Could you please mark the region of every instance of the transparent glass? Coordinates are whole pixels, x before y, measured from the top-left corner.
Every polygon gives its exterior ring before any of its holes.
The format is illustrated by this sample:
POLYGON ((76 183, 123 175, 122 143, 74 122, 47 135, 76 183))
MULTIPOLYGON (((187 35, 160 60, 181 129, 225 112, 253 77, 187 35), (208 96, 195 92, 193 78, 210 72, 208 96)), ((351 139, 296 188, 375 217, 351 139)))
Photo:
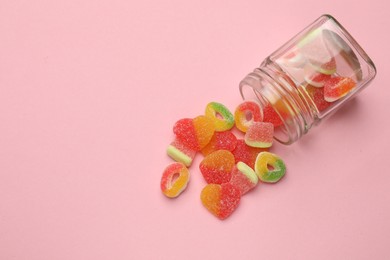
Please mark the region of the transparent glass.
POLYGON ((281 121, 280 125, 275 128, 275 139, 284 144, 290 144, 296 141, 312 127, 333 113, 364 88, 376 76, 376 69, 370 58, 348 32, 330 15, 323 15, 277 50, 265 59, 261 65, 243 79, 240 83, 240 91, 243 98, 257 101, 263 109, 267 106, 271 106, 281 121))

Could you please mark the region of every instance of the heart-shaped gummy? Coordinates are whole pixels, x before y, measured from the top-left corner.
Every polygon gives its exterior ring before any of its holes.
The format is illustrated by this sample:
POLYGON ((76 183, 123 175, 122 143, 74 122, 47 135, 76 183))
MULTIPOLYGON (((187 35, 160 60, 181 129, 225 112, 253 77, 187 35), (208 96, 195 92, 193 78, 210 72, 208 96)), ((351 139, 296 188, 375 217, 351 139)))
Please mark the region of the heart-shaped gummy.
POLYGON ((356 82, 352 79, 348 77, 343 77, 337 76, 339 77, 334 77, 326 81, 324 85, 324 97, 325 101, 329 102, 333 102, 345 96, 346 95, 355 88, 356 84, 356 82))
POLYGON ((173 128, 173 132, 174 132, 178 140, 179 140, 185 145, 189 148, 193 150, 198 151, 199 148, 198 143, 196 137, 195 129, 193 123, 193 119, 189 118, 183 118, 185 119, 181 119, 176 122, 173 128))
POLYGON ((214 124, 210 119, 204 116, 199 116, 192 119, 188 118, 181 119, 176 122, 173 128, 173 131, 178 139, 185 145, 192 150, 199 151, 208 144, 212 137, 215 129, 214 124))
POLYGON ((221 220, 225 219, 231 215, 235 211, 239 204, 241 197, 241 193, 240 189, 236 186, 232 184, 228 183, 224 183, 220 185, 218 184, 209 184, 204 187, 201 193, 201 199, 202 203, 210 212, 221 220))
POLYGON ((224 150, 218 150, 211 153, 204 158, 201 162, 199 166, 201 172, 203 176, 207 183, 222 184, 230 181, 231 176, 231 172, 235 164, 235 160, 234 156, 230 151, 224 150))

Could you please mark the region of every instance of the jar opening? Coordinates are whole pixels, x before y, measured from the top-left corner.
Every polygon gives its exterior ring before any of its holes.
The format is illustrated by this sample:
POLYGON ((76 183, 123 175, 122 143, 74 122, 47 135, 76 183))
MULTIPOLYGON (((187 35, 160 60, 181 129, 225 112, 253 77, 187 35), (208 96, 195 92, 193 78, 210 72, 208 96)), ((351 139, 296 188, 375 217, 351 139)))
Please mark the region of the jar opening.
MULTIPOLYGON (((246 84, 245 82, 241 82, 240 85, 240 92, 243 99, 257 102, 260 106, 261 112, 264 117, 264 109, 268 104, 272 103, 259 93, 260 92, 250 85, 246 84)), ((289 132, 286 126, 286 123, 283 117, 281 116, 279 111, 275 110, 275 115, 277 115, 279 120, 283 123, 282 124, 274 129, 274 139, 281 143, 286 144, 290 144, 295 141, 291 139, 292 133, 289 133, 289 132)))

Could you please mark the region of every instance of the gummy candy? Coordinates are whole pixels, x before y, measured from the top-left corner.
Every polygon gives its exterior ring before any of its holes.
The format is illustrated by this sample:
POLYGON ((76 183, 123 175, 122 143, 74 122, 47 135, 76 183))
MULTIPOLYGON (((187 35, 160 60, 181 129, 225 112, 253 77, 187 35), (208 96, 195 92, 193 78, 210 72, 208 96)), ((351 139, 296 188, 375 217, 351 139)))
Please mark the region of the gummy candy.
POLYGON ((190 175, 189 171, 188 170, 185 165, 179 162, 175 162, 167 166, 163 173, 160 186, 162 191, 164 195, 170 198, 172 198, 176 197, 182 193, 186 188, 189 181, 190 175), (173 181, 174 176, 177 176, 175 175, 180 175, 174 180, 173 181))
POLYGON ((235 164, 235 160, 233 154, 226 150, 220 150, 213 152, 206 156, 201 162, 199 167, 202 174, 207 183, 211 183, 218 184, 229 182, 231 178, 231 172, 235 164))
POLYGON ((241 193, 241 195, 243 195, 256 186, 258 182, 258 178, 256 174, 252 168, 251 168, 246 164, 242 162, 238 162, 234 168, 233 167, 230 183, 236 186, 240 189, 241 193))
POLYGON ((245 135, 245 139, 244 139, 246 144, 252 147, 265 148, 271 147, 273 142, 274 127, 272 123, 266 122, 254 122, 249 128, 245 135))
POLYGON ((241 162, 239 161, 243 162, 252 168, 254 168, 254 166, 257 156, 260 152, 265 151, 265 149, 261 148, 257 148, 248 146, 243 139, 239 139, 238 138, 236 147, 232 152, 234 156, 235 160, 236 163, 241 162))
POLYGON ((231 129, 234 125, 234 117, 232 114, 223 104, 215 102, 211 102, 206 105, 205 115, 213 121, 215 127, 215 131, 222 132, 220 131, 225 131, 231 129), (219 116, 223 118, 221 120, 219 116))
POLYGON ((305 75, 305 79, 307 83, 315 87, 320 88, 324 86, 324 82, 332 77, 329 75, 324 74, 320 73, 316 72, 318 73, 308 73, 305 75))
POLYGON ((325 81, 324 88, 324 94, 325 100, 329 102, 333 102, 343 97, 348 94, 351 90, 355 88, 356 84, 354 80, 348 77, 335 77, 325 81))
POLYGON ((298 42, 297 46, 307 59, 312 67, 317 71, 321 73, 330 75, 336 72, 336 64, 335 59, 332 55, 328 50, 323 40, 322 34, 322 30, 318 29, 312 31, 305 36, 300 42, 298 42))
POLYGON ((251 101, 246 101, 242 103, 236 108, 235 113, 236 114, 234 114, 236 126, 240 131, 245 132, 246 132, 249 126, 254 122, 258 122, 262 121, 262 116, 259 105, 255 102, 251 101))
POLYGON ((184 164, 184 165, 188 167, 191 165, 194 158, 196 154, 196 151, 186 146, 177 138, 175 138, 175 140, 168 146, 167 150, 167 154, 173 159, 178 162, 180 162, 184 164))
POLYGON ((235 148, 237 143, 237 139, 235 135, 231 132, 229 131, 225 131, 223 132, 215 132, 209 143, 201 150, 201 153, 205 156, 217 150, 224 150, 233 151, 235 148))
POLYGON ((307 87, 306 85, 306 90, 309 95, 315 104, 318 110, 318 111, 322 111, 329 107, 331 103, 326 101, 324 98, 324 88, 319 88, 308 85, 307 87))
POLYGON ((303 67, 306 63, 307 62, 305 57, 302 53, 297 50, 293 50, 295 51, 292 51, 284 57, 282 63, 287 66, 291 67, 295 67, 299 68, 303 67))
POLYGON ((215 128, 214 127, 214 123, 208 118, 204 116, 199 116, 193 119, 186 118, 178 120, 175 124, 173 128, 174 133, 175 133, 177 138, 186 146, 191 149, 196 151, 200 151, 203 147, 207 145, 214 133, 215 128))
POLYGON ((198 142, 199 146, 199 150, 200 150, 206 146, 209 142, 214 134, 215 128, 213 124, 212 120, 211 120, 205 116, 198 116, 193 119, 193 123, 195 128, 196 135, 198 142))
POLYGON ((255 165, 255 171, 258 177, 261 181, 270 183, 274 183, 278 181, 284 176, 286 171, 286 167, 282 159, 278 156, 272 153, 268 152, 261 152, 257 157, 255 165), (273 169, 269 169, 269 166, 273 167, 271 168, 273 169))
POLYGON ((241 193, 239 188, 229 183, 224 183, 220 185, 218 184, 209 184, 205 186, 201 192, 201 200, 206 209, 210 211, 214 215, 220 219, 223 220, 230 216, 234 212, 238 206, 241 198, 241 193))
POLYGON ((188 147, 196 151, 199 149, 198 143, 196 137, 195 129, 193 123, 193 119, 187 118, 183 118, 185 119, 181 119, 176 122, 173 128, 173 132, 174 132, 178 140, 179 140, 188 147))
POLYGON ((324 63, 315 65, 317 64, 315 62, 311 61, 311 63, 318 72, 323 74, 330 75, 334 74, 336 71, 336 62, 334 57, 331 58, 331 59, 324 63))
POLYGON ((273 124, 275 126, 273 127, 277 127, 284 124, 280 117, 275 111, 270 104, 267 104, 263 109, 263 121, 265 122, 269 122, 273 124))

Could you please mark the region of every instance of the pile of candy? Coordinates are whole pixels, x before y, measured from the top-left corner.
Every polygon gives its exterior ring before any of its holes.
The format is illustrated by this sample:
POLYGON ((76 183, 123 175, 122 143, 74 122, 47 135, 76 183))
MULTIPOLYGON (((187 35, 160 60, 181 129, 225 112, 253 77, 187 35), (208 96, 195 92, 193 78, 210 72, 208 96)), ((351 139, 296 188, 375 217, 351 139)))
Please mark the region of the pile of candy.
POLYGON ((222 103, 212 102, 207 104, 204 115, 193 118, 178 119, 173 128, 175 139, 167 148, 167 153, 175 162, 167 166, 161 178, 161 189, 164 195, 171 198, 179 196, 185 189, 190 179, 190 174, 188 169, 191 165, 196 154, 200 152, 204 157, 199 166, 200 171, 205 181, 206 185, 201 192, 200 198, 205 208, 220 219, 224 219, 230 216, 238 206, 243 195, 257 186, 259 181, 269 183, 274 183, 280 180, 285 174, 286 168, 282 159, 276 155, 267 151, 273 142, 274 127, 281 124, 280 119, 271 107, 265 107, 262 111, 257 103, 250 101, 245 101, 236 108, 234 115, 222 103), (245 134, 243 139, 238 139, 232 131, 234 125, 245 134))

